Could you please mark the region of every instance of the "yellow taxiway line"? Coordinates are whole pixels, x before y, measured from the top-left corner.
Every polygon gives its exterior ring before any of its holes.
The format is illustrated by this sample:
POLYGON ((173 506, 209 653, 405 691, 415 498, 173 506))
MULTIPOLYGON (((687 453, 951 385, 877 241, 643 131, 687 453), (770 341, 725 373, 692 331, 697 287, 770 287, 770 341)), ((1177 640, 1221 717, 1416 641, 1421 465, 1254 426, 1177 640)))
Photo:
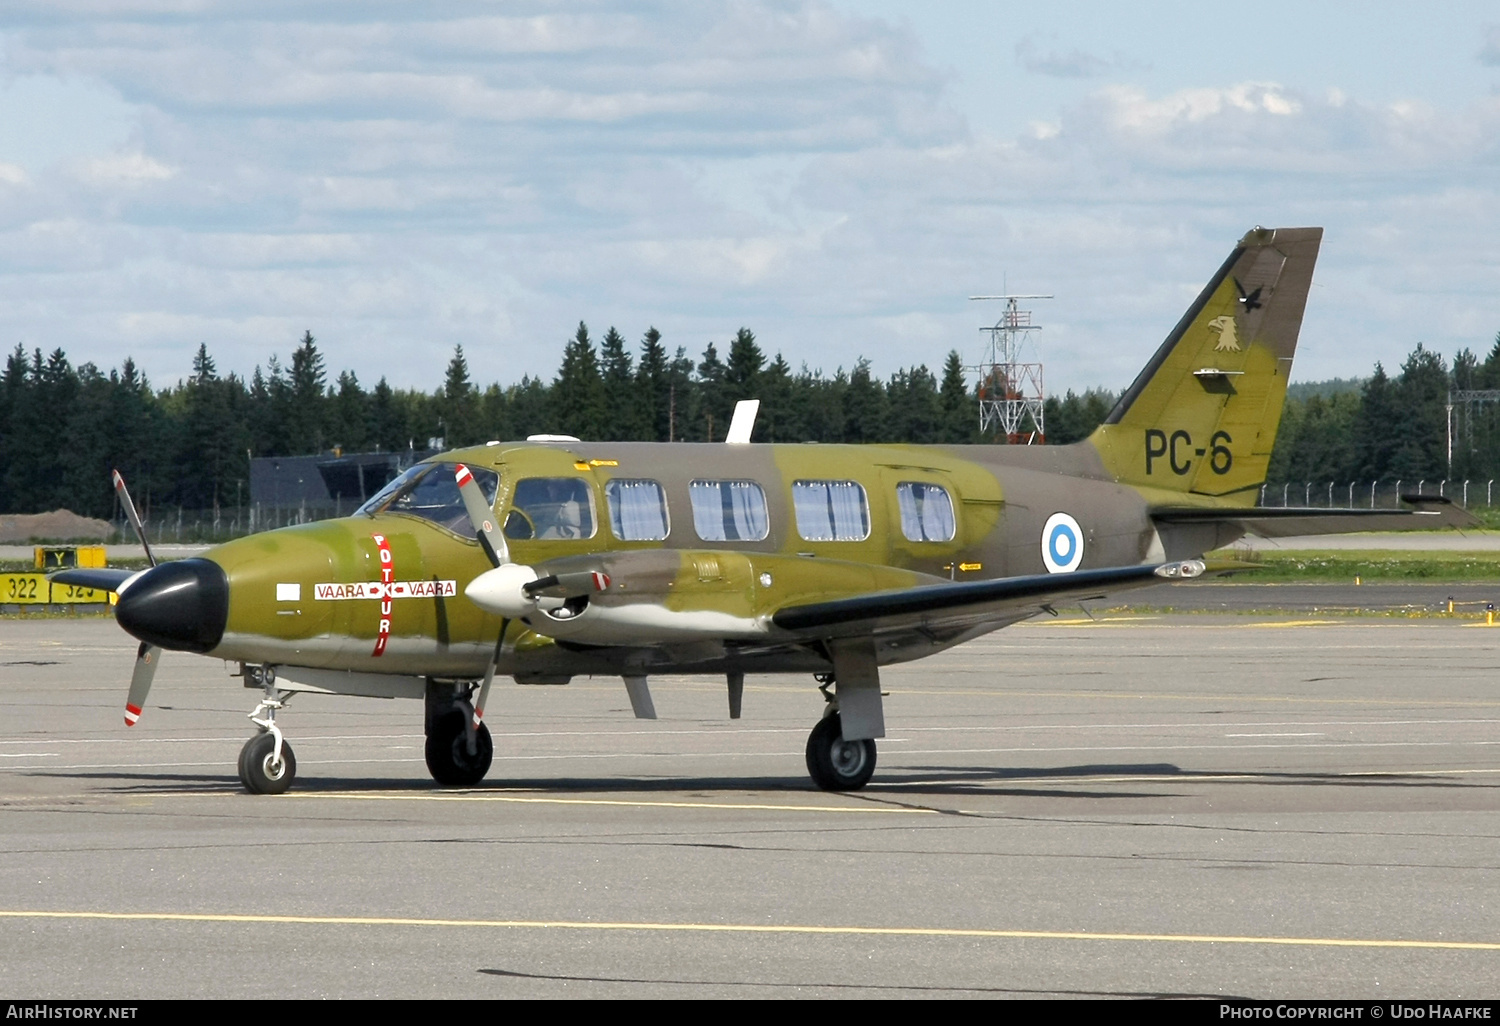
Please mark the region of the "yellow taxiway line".
MULTIPOLYGON (((704 809, 748 811, 889 814, 939 814, 936 809, 748 803, 533 797, 487 793, 454 794, 450 793, 419 793, 405 794, 346 792, 293 792, 278 796, 280 800, 296 799, 307 800, 323 799, 373 801, 489 802, 527 804, 704 809)), ((228 794, 241 794, 239 790, 206 792, 164 792, 149 797, 218 797, 228 794)))
POLYGON ((1256 936, 903 927, 621 922, 280 915, 264 914, 0 910, 0 919, 28 919, 350 926, 376 926, 696 933, 959 938, 1297 946, 1359 948, 1500 951, 1500 942, 1436 941, 1432 940, 1256 936))

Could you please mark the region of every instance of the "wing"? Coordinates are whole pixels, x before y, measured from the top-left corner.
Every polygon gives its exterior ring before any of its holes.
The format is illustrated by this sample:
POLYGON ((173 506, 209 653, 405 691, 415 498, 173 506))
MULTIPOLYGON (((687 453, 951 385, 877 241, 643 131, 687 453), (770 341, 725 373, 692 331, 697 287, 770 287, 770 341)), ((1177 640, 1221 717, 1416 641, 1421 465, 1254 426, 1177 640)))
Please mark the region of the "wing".
POLYGON ((49 580, 70 585, 114 592, 118 592, 125 581, 136 575, 139 571, 105 568, 72 568, 50 575, 49 580))
POLYGON ((1158 524, 1231 524, 1264 538, 1374 531, 1403 531, 1478 527, 1481 522, 1468 511, 1444 498, 1429 496, 1402 496, 1402 501, 1413 505, 1411 509, 1380 509, 1293 507, 1216 508, 1210 507, 1163 507, 1152 510, 1151 516, 1158 524))
POLYGON ((782 608, 772 615, 772 625, 783 630, 819 637, 862 635, 915 630, 947 635, 981 625, 1001 626, 1034 615, 1055 600, 1099 598, 1110 593, 1161 582, 1162 578, 1181 579, 1199 576, 1205 567, 1199 561, 1120 567, 949 584, 935 584, 782 608))

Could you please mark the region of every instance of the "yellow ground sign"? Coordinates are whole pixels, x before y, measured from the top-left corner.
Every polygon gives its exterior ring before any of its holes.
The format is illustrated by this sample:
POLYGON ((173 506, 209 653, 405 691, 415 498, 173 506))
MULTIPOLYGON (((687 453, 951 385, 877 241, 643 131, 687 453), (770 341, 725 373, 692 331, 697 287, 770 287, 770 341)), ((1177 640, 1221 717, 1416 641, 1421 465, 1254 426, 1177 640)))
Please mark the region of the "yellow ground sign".
POLYGON ((109 602, 109 592, 102 590, 50 582, 45 574, 31 573, 0 573, 0 605, 90 604, 94 603, 103 604, 109 602))

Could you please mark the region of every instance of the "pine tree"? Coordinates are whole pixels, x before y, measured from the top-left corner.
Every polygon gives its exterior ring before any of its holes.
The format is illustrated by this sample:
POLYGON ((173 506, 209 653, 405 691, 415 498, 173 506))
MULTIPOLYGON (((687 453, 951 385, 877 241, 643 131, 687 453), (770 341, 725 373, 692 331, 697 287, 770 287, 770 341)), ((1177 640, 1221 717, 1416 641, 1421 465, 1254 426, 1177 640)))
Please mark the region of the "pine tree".
POLYGON ((730 347, 724 374, 724 385, 727 401, 732 404, 744 399, 759 398, 760 378, 765 362, 764 354, 758 345, 753 332, 745 327, 740 327, 730 347))
POLYGON ((65 494, 61 504, 66 508, 88 516, 109 516, 113 498, 109 484, 109 460, 115 426, 109 418, 112 383, 93 363, 86 363, 77 368, 78 391, 71 406, 60 413, 61 447, 68 455, 56 470, 63 479, 65 494))
POLYGON ((889 412, 889 440, 915 444, 930 444, 943 441, 943 408, 936 380, 926 366, 917 366, 893 375, 886 389, 889 412))
POLYGON ((501 388, 498 383, 493 383, 486 388, 479 405, 479 417, 482 430, 481 434, 488 440, 503 440, 518 437, 512 426, 510 397, 507 390, 501 388))
POLYGON ((612 325, 602 340, 600 348, 601 374, 604 388, 605 410, 602 438, 609 440, 638 440, 646 437, 646 429, 640 414, 641 407, 636 390, 633 386, 634 371, 631 355, 626 347, 624 338, 612 325))
POLYGON ((669 440, 670 428, 668 421, 672 403, 670 373, 668 356, 659 331, 651 326, 643 337, 640 356, 636 371, 636 381, 640 415, 646 440, 664 442, 669 440))
POLYGON ((843 440, 852 443, 870 443, 888 440, 886 396, 880 383, 871 376, 869 360, 861 358, 850 375, 843 399, 845 427, 843 440))
POLYGON ((538 378, 532 378, 527 374, 520 383, 509 390, 509 401, 511 422, 513 426, 512 436, 521 439, 533 434, 562 433, 553 416, 554 401, 548 386, 538 378))
POLYGON ((841 367, 831 379, 824 377, 821 370, 810 371, 804 363, 793 383, 794 403, 801 408, 806 440, 824 443, 836 443, 846 441, 844 396, 848 388, 848 378, 841 367))
POLYGON ((756 439, 768 442, 797 442, 805 440, 803 421, 795 402, 794 383, 790 367, 779 352, 774 361, 761 373, 759 388, 761 404, 757 419, 756 439))
POLYGON ((290 402, 287 409, 289 454, 298 455, 316 454, 324 449, 327 430, 327 412, 326 379, 323 358, 310 331, 307 331, 292 355, 289 378, 290 402))
POLYGON ((1402 366, 1402 373, 1394 388, 1398 420, 1386 426, 1389 432, 1393 429, 1398 439, 1389 472, 1406 481, 1425 479, 1435 483, 1446 476, 1446 404, 1449 381, 1448 371, 1441 356, 1420 343, 1402 366))
POLYGON ((344 371, 338 376, 333 421, 334 442, 346 452, 363 452, 369 444, 370 412, 369 395, 363 390, 354 371, 344 371))
POLYGON ((694 439, 693 430, 698 421, 698 412, 701 406, 700 396, 693 376, 694 366, 692 359, 686 355, 685 347, 679 346, 667 369, 667 401, 666 411, 669 441, 685 441, 694 439))
POLYGON ((249 468, 244 463, 245 437, 243 412, 239 397, 244 391, 242 382, 234 377, 221 379, 204 343, 199 349, 193 362, 193 376, 179 390, 180 407, 175 464, 178 470, 172 497, 176 503, 187 508, 204 509, 223 505, 226 495, 232 500, 235 491, 233 482, 247 478, 249 468))
POLYGON ((394 452, 407 449, 410 437, 403 413, 386 378, 382 376, 372 391, 370 402, 369 436, 378 451, 394 452))
POLYGON ((940 392, 944 414, 943 440, 950 443, 967 443, 976 440, 978 432, 978 405, 974 394, 969 388, 960 355, 957 350, 951 350, 945 362, 940 392))
MULTIPOLYGON (((139 373, 133 359, 127 357, 118 373, 112 372, 108 422, 111 426, 111 446, 107 459, 109 470, 118 469, 124 475, 138 506, 145 505, 157 488, 156 474, 164 465, 160 440, 161 418, 157 397, 148 380, 139 373)), ((113 509, 114 501, 112 493, 108 498, 108 508, 113 509)))
MULTIPOLYGON (((706 347, 703 358, 697 366, 694 387, 696 398, 688 424, 692 431, 683 433, 693 440, 710 442, 722 441, 728 430, 732 408, 725 390, 725 366, 719 357, 715 346, 711 341, 706 347)), ((680 395, 677 404, 682 407, 680 395)))
POLYGON ((584 323, 580 322, 575 336, 565 346, 561 368, 551 391, 554 423, 564 432, 585 440, 597 440, 604 437, 606 412, 604 387, 597 354, 584 323))
POLYGON ((1388 477, 1394 453, 1396 439, 1392 429, 1396 414, 1396 399, 1394 388, 1381 363, 1377 362, 1373 373, 1361 390, 1361 406, 1356 428, 1355 448, 1361 477, 1373 481, 1388 477))
POLYGON ((446 373, 444 385, 439 400, 440 436, 444 437, 446 448, 454 448, 479 442, 478 402, 461 345, 456 345, 446 373))

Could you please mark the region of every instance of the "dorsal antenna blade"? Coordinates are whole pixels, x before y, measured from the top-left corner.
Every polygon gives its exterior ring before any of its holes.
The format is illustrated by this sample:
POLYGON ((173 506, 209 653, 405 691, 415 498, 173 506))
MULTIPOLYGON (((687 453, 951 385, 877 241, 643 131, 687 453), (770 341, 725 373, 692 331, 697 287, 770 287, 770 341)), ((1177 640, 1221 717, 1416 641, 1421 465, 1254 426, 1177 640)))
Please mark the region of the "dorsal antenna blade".
POLYGON ((746 399, 737 402, 734 411, 728 433, 725 439, 725 444, 749 444, 760 403, 760 399, 746 399))

